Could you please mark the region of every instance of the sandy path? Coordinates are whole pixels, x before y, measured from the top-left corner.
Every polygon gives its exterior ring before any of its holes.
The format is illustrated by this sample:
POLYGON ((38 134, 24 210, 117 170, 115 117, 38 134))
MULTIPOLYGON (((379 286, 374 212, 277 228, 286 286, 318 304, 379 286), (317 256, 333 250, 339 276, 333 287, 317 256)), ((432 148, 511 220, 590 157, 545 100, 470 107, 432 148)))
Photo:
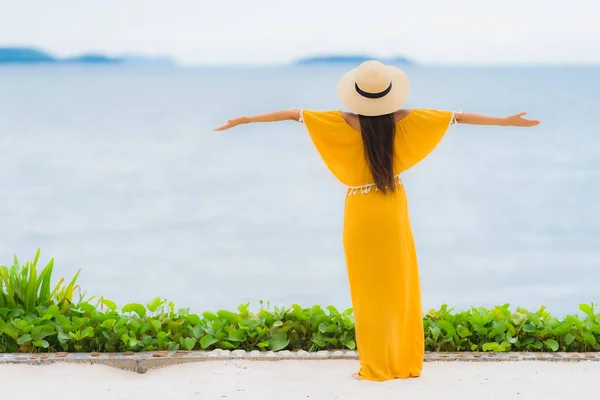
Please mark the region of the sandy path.
POLYGON ((295 361, 261 362, 240 360, 205 362, 181 365, 151 371, 142 375, 102 366, 59 364, 47 366, 0 365, 1 399, 83 400, 110 399, 166 399, 170 394, 178 400, 189 399, 261 399, 327 399, 366 399, 370 400, 387 399, 505 399, 599 399, 600 395, 594 387, 600 374, 600 362, 545 362, 531 361, 509 362, 427 362, 422 377, 415 379, 389 381, 383 383, 359 382, 349 378, 356 366, 356 361, 295 361))

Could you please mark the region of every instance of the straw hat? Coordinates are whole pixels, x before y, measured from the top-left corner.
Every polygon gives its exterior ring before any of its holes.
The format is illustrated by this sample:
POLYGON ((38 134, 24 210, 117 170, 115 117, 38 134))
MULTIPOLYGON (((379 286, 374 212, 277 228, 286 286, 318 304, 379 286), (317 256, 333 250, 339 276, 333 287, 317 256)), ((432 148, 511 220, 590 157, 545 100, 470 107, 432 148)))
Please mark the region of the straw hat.
POLYGON ((367 116, 376 116, 394 113, 402 107, 406 101, 409 93, 409 83, 406 74, 398 68, 386 65, 373 60, 364 62, 356 68, 346 73, 340 80, 338 84, 338 95, 342 102, 348 109, 357 114, 367 116))

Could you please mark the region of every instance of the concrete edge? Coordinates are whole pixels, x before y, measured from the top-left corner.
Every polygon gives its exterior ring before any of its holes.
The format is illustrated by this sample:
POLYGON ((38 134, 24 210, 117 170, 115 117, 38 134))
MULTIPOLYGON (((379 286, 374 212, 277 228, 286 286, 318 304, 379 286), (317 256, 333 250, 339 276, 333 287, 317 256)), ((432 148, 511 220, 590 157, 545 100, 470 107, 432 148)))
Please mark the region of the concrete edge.
MULTIPOLYGON (((305 360, 311 361, 322 360, 358 360, 358 355, 356 351, 322 351, 311 353, 304 351, 293 352, 289 351, 268 352, 233 350, 215 350, 213 351, 176 351, 172 352, 162 351, 135 353, 131 352, 117 353, 38 353, 31 354, 17 353, 10 353, 0 354, 0 364, 50 365, 57 363, 82 364, 96 364, 105 365, 124 370, 144 373, 150 370, 167 367, 173 365, 196 362, 241 360, 262 361, 305 360)), ((451 361, 470 362, 541 361, 562 362, 600 361, 600 353, 546 352, 510 352, 504 353, 482 352, 425 352, 424 362, 447 362, 451 361)))

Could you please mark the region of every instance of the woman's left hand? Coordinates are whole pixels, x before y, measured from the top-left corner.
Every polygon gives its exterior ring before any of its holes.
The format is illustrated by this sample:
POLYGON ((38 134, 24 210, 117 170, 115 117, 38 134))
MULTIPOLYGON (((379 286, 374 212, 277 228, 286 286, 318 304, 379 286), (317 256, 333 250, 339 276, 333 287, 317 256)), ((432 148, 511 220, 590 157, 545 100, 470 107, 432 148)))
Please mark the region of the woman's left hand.
POLYGON ((530 119, 523 117, 528 113, 524 112, 512 115, 505 118, 506 124, 507 126, 524 127, 531 127, 539 125, 541 121, 537 120, 530 119))
POLYGON ((213 131, 223 131, 234 127, 238 125, 246 123, 245 118, 246 117, 237 117, 230 120, 229 120, 224 124, 223 125, 213 129, 213 131))

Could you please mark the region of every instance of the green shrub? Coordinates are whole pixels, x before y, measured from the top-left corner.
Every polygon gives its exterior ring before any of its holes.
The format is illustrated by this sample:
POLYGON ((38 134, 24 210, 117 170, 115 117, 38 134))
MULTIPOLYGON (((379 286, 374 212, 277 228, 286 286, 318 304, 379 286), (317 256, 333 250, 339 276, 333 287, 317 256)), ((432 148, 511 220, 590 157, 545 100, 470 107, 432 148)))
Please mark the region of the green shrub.
MULTIPOLYGON (((229 350, 297 350, 356 349, 353 314, 351 308, 342 312, 331 306, 304 308, 294 304, 291 308, 262 306, 257 313, 249 311, 249 304, 240 305, 235 312, 222 310, 195 315, 187 309, 176 310, 173 304, 158 297, 145 305, 134 303, 126 305, 119 310, 114 302, 101 298, 95 301, 80 294, 79 299, 73 297, 77 275, 67 286, 62 279, 53 291, 49 290, 53 261, 37 276, 36 269, 39 251, 33 261, 20 268, 17 260, 11 269, 0 266, 0 352, 40 352, 44 351, 101 352, 172 350, 224 349, 229 350)), ((579 305, 585 316, 569 315, 559 321, 542 307, 534 313, 520 307, 511 313, 507 304, 489 309, 481 307, 454 313, 445 304, 438 310, 431 310, 424 317, 426 351, 600 351, 600 314, 595 314, 593 303, 579 305)))
POLYGON ((52 258, 38 276, 37 271, 37 265, 40 254, 39 248, 33 261, 27 262, 24 266, 20 266, 16 254, 14 257, 14 263, 12 267, 0 266, 0 308, 20 308, 27 312, 33 312, 36 307, 41 306, 48 306, 52 304, 59 304, 64 311, 68 309, 72 301, 75 284, 80 271, 79 270, 75 276, 68 285, 64 286, 64 278, 61 279, 51 292, 50 289, 50 283, 54 262, 52 258))
POLYGON ((39 307, 31 314, 21 309, 0 309, 0 352, 35 352, 39 351, 102 352, 211 349, 216 348, 226 349, 259 350, 305 349, 311 351, 344 347, 354 349, 354 327, 351 310, 340 313, 332 307, 328 307, 327 312, 318 306, 306 310, 294 305, 291 309, 276 307, 272 310, 263 309, 256 313, 250 313, 249 304, 239 305, 237 312, 224 311, 208 312, 198 315, 185 310, 175 311, 173 304, 157 298, 145 306, 141 304, 127 304, 118 312, 114 303, 104 299, 100 299, 100 305, 106 306, 104 310, 87 302, 83 301, 72 307, 67 315, 62 314, 57 306, 39 307))
POLYGON ((518 307, 515 312, 511 312, 508 304, 488 309, 480 307, 465 311, 454 313, 444 305, 438 310, 431 310, 424 320, 426 348, 432 351, 552 351, 587 352, 600 350, 600 313, 594 313, 594 305, 580 304, 579 308, 584 314, 582 319, 577 315, 568 315, 562 320, 552 316, 543 305, 536 313, 518 307))

